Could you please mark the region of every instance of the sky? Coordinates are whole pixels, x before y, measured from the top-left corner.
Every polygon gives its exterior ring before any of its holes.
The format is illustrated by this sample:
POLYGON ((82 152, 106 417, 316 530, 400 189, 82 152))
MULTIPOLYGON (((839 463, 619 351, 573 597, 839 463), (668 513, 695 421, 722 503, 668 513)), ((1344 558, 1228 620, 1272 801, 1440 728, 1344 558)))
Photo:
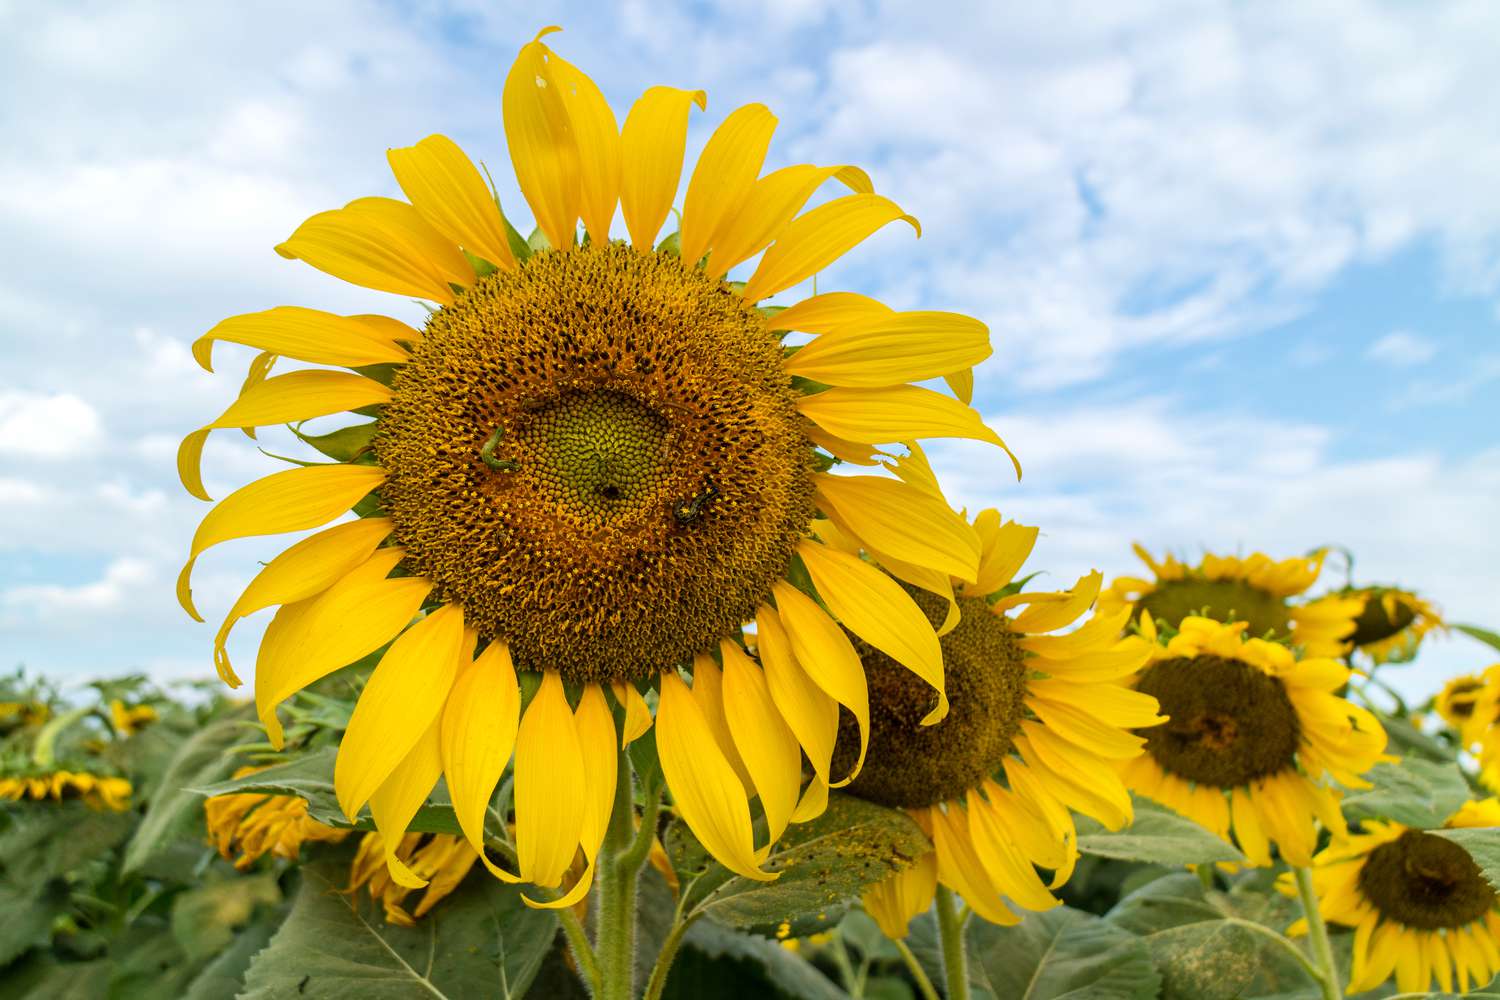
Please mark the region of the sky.
MULTIPOLYGON (((205 506, 179 487, 173 461, 179 439, 227 406, 249 354, 221 347, 218 378, 196 367, 187 347, 222 317, 283 304, 419 318, 414 303, 342 284, 271 251, 304 217, 368 194, 398 195, 383 152, 442 131, 491 168, 503 202, 526 225, 500 128, 500 86, 517 49, 545 24, 565 26, 548 43, 596 78, 620 117, 644 88, 661 83, 707 89, 710 108, 692 121, 689 156, 732 108, 760 100, 780 118, 768 169, 793 162, 857 163, 924 228, 889 227, 819 276, 819 289, 864 291, 896 307, 963 311, 988 323, 996 352, 977 373, 976 404, 1025 464, 1020 484, 994 448, 949 442, 930 451, 953 501, 1042 527, 1032 565, 1063 585, 1085 572, 1137 573, 1131 541, 1193 557, 1206 550, 1291 556, 1328 544, 1354 552, 1356 579, 1418 588, 1455 620, 1500 627, 1500 197, 1500 60, 1500 5, 1473 3, 906 3, 781 0, 746 4, 421 2, 0 3, 0 566, 0 670, 17 664, 66 682, 142 669, 161 679, 210 676, 212 626, 191 622, 174 603, 171 586, 205 506)), ((199 561, 194 596, 214 623, 277 543, 251 539, 221 546, 199 561)), ((215 497, 282 466, 237 433, 219 432, 205 451, 205 480, 215 497)), ((1431 644, 1397 682, 1415 696, 1498 655, 1457 635, 1431 644)), ((241 625, 231 648, 247 673, 265 613, 241 625)), ((266 451, 292 455, 297 444, 273 429, 261 435, 266 451)))

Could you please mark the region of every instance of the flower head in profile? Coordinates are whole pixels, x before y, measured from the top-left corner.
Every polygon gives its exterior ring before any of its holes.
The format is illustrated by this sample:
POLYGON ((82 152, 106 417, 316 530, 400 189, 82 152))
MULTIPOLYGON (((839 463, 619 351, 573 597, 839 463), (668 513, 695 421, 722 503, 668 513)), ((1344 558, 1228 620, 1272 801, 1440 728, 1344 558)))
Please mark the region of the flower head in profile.
POLYGON ((344 733, 335 773, 338 801, 351 819, 369 806, 394 880, 410 889, 426 881, 399 854, 407 824, 441 775, 469 844, 496 876, 557 888, 580 850, 589 864, 557 907, 585 893, 615 797, 617 746, 656 722, 660 759, 679 814, 722 863, 750 879, 773 879, 763 860, 788 821, 816 814, 830 789, 859 773, 868 731, 867 679, 847 630, 891 656, 937 694, 928 722, 946 712, 941 651, 932 625, 897 580, 934 574, 976 581, 982 552, 975 530, 927 492, 889 475, 828 475, 833 459, 871 466, 877 445, 947 436, 1004 444, 969 405, 972 367, 991 353, 984 324, 950 312, 899 312, 863 295, 831 291, 783 307, 766 305, 892 222, 916 223, 855 166, 799 164, 761 173, 777 119, 759 103, 733 110, 713 132, 687 181, 679 231, 660 239, 679 187, 688 121, 702 91, 650 87, 619 124, 596 85, 539 39, 523 47, 503 87, 503 116, 513 167, 538 231, 523 241, 467 155, 439 134, 387 155, 406 200, 366 197, 308 219, 276 250, 353 284, 434 303, 421 330, 392 318, 283 306, 222 321, 193 348, 206 368, 216 341, 259 350, 238 400, 183 442, 178 461, 184 484, 206 499, 198 463, 209 432, 357 412, 374 418, 314 440, 337 462, 285 470, 235 491, 203 518, 178 584, 180 602, 195 615, 188 579, 202 552, 227 539, 319 528, 353 510, 359 516, 301 540, 268 564, 229 611, 214 644, 220 675, 237 684, 223 643, 238 618, 278 605, 255 662, 256 704, 274 745, 283 741, 276 706, 307 684, 385 647, 344 733), (482 856, 484 809, 513 754, 518 872, 482 856), (843 773, 830 769, 826 722, 843 708, 858 721, 860 750, 843 773), (807 526, 819 514, 886 561, 880 569, 814 538, 807 526), (754 620, 765 661, 745 657, 741 627, 754 620), (757 841, 748 800, 758 798, 769 829, 757 841), (849 192, 806 207, 825 183, 849 192), (269 375, 282 359, 318 366, 269 375), (796 348, 782 340, 789 331, 816 335, 796 348), (951 395, 912 384, 942 377, 951 395), (814 777, 802 791, 804 752, 814 777), (615 239, 617 213, 629 238, 615 239))
MULTIPOLYGON (((904 937, 910 919, 929 907, 939 882, 959 893, 982 918, 1007 926, 1021 919, 1011 907, 1042 911, 1058 904, 1051 892, 1069 879, 1077 856, 1074 810, 1117 830, 1132 821, 1132 805, 1116 767, 1141 752, 1145 739, 1132 731, 1163 723, 1154 699, 1121 683, 1142 667, 1151 652, 1143 639, 1120 635, 1128 611, 1086 618, 1102 582, 1093 572, 1063 592, 1020 592, 1013 584, 1039 533, 986 509, 974 521, 983 546, 979 579, 967 582, 935 577, 907 589, 941 634, 949 712, 937 725, 923 725, 937 698, 888 654, 853 636, 871 686, 870 760, 849 788, 855 795, 910 812, 932 841, 935 849, 864 893, 864 906, 889 937, 904 937), (1036 869, 1050 869, 1050 881, 1036 869)), ((858 733, 847 722, 840 732, 838 765, 856 753, 858 733)), ((828 525, 824 537, 853 556, 855 546, 828 525)))
POLYGON ((1133 546, 1135 553, 1151 570, 1154 578, 1120 577, 1100 596, 1100 610, 1113 610, 1127 606, 1134 609, 1133 618, 1146 611, 1154 619, 1174 626, 1191 615, 1223 622, 1245 622, 1250 637, 1289 640, 1312 656, 1340 656, 1349 651, 1356 618, 1366 604, 1362 598, 1335 594, 1309 600, 1302 597, 1320 577, 1326 553, 1278 560, 1259 552, 1247 557, 1205 554, 1198 566, 1185 563, 1169 553, 1159 561, 1140 545, 1133 546))
POLYGON ((0 800, 19 801, 27 800, 60 802, 78 800, 97 810, 121 812, 129 808, 132 789, 130 781, 121 777, 78 770, 57 769, 21 775, 0 776, 0 800))
POLYGON ((1428 634, 1445 628, 1441 615, 1435 606, 1415 592, 1395 587, 1370 586, 1358 588, 1345 588, 1336 595, 1342 598, 1357 598, 1363 602, 1362 608, 1355 620, 1355 629, 1348 639, 1354 647, 1378 664, 1393 660, 1408 660, 1412 658, 1423 640, 1428 634))
POLYGON ((1348 667, 1333 659, 1300 657, 1286 644, 1245 636, 1245 622, 1222 623, 1204 617, 1187 617, 1172 635, 1159 634, 1149 612, 1141 612, 1140 633, 1152 643, 1150 663, 1133 682, 1136 690, 1155 696, 1170 722, 1145 732, 1145 754, 1123 764, 1120 772, 1131 789, 1184 815, 1237 845, 1252 865, 1270 865, 1273 844, 1288 863, 1306 868, 1317 845, 1317 822, 1337 834, 1345 830, 1337 792, 1329 780, 1350 788, 1369 787, 1361 775, 1381 759, 1387 736, 1375 715, 1339 696, 1351 673, 1348 667))
MULTIPOLYGON (((339 843, 352 831, 329 826, 309 816, 307 801, 297 796, 248 792, 210 796, 203 805, 209 838, 222 857, 233 861, 236 868, 244 871, 266 854, 287 860, 298 860, 303 843, 312 842, 339 843)), ((232 776, 237 779, 250 775, 265 768, 251 766, 241 768, 232 776)))
MULTIPOLYGON (((1312 877, 1324 919, 1355 928, 1348 992, 1371 990, 1393 976, 1401 993, 1424 993, 1434 984, 1444 993, 1485 987, 1500 970, 1500 900, 1471 855, 1460 844, 1436 834, 1389 821, 1365 821, 1358 832, 1337 838, 1315 857, 1312 877)), ((1500 801, 1491 798, 1465 803, 1442 824, 1445 829, 1500 826, 1500 801)), ((1307 933, 1306 919, 1293 923, 1290 933, 1307 933)), ((1283 891, 1294 891, 1284 882, 1283 891)))

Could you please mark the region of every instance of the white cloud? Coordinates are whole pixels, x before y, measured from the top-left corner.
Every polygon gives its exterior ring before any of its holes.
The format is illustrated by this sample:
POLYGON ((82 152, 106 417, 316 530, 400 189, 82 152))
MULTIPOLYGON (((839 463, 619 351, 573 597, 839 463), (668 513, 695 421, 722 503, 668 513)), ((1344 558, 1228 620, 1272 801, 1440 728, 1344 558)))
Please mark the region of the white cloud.
POLYGON ((137 596, 146 587, 161 584, 146 561, 137 558, 125 557, 112 561, 98 580, 79 585, 33 584, 14 586, 0 591, 0 620, 9 619, 6 624, 16 625, 22 620, 67 618, 77 621, 77 616, 84 615, 95 621, 98 616, 119 611, 131 597, 137 596))
POLYGON ((88 451, 99 448, 101 423, 98 413, 88 402, 71 393, 44 394, 22 391, 0 390, 0 455, 54 459, 85 459, 88 451))
POLYGON ((1395 367, 1409 367, 1424 364, 1432 359, 1437 353, 1437 347, 1433 342, 1406 331, 1395 331, 1381 337, 1372 343, 1365 353, 1365 358, 1395 367))

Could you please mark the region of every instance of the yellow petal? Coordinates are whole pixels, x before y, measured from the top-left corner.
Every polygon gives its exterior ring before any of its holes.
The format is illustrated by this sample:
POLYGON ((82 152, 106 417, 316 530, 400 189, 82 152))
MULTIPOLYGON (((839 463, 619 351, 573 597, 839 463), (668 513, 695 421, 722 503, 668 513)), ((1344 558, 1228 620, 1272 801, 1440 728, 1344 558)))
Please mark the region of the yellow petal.
POLYGON ((361 198, 341 208, 317 214, 303 223, 276 251, 284 257, 299 259, 326 273, 359 286, 450 304, 455 296, 450 285, 465 287, 474 281, 473 270, 453 242, 444 238, 411 205, 389 198, 361 198))
POLYGON ((819 817, 825 812, 828 804, 829 784, 822 776, 814 774, 792 814, 792 822, 801 823, 810 821, 819 817))
POLYGON ((1057 906, 1060 901, 1053 897, 1041 880, 1031 862, 1018 849, 1016 835, 1012 832, 1007 818, 999 813, 977 792, 970 792, 966 797, 968 830, 971 843, 993 886, 1020 906, 1033 911, 1043 911, 1057 906))
POLYGON ((788 824, 798 799, 801 775, 801 752, 796 737, 777 709, 763 674, 736 643, 726 639, 720 645, 723 662, 723 691, 725 702, 732 707, 727 720, 736 747, 750 774, 767 820, 770 843, 775 843, 788 824))
POLYGON ((385 849, 385 861, 393 882, 409 889, 423 888, 428 882, 416 874, 398 857, 395 850, 407 828, 440 777, 442 767, 439 745, 439 722, 435 719, 370 797, 371 814, 385 849))
POLYGON ((634 104, 622 129, 621 144, 623 165, 620 194, 621 209, 632 244, 644 251, 650 251, 672 207, 681 176, 688 119, 691 105, 706 109, 705 92, 658 86, 648 89, 634 104))
POLYGON ((581 834, 582 847, 589 860, 596 857, 605 835, 613 807, 617 782, 617 737, 613 718, 600 685, 591 684, 584 687, 575 717, 584 766, 586 789, 585 813, 581 834))
POLYGON ((830 764, 836 740, 839 720, 838 704, 811 679, 796 660, 791 644, 777 610, 763 605, 757 613, 757 649, 765 672, 768 690, 778 710, 799 741, 825 791, 830 783, 830 764))
POLYGON ((955 889, 977 914, 992 923, 1008 927, 1019 923, 1019 918, 1007 907, 994 887, 971 841, 966 813, 954 803, 946 811, 936 806, 930 810, 939 880, 955 889))
POLYGON ((891 315, 866 325, 850 325, 818 337, 795 352, 785 363, 787 372, 833 386, 877 388, 924 380, 972 367, 990 356, 989 330, 982 322, 957 313, 933 312, 906 312, 891 315))
POLYGON ((959 371, 946 374, 944 378, 958 400, 967 405, 972 405, 974 381, 972 368, 966 368, 959 371))
POLYGON ((241 684, 230 666, 225 647, 229 632, 238 620, 274 604, 290 604, 317 595, 335 584, 348 573, 369 559, 375 548, 391 533, 390 521, 384 518, 365 518, 332 527, 300 541, 278 555, 257 574, 232 607, 214 640, 214 659, 221 678, 233 688, 241 684))
POLYGON ((710 137, 696 165, 685 196, 681 232, 682 261, 693 267, 712 247, 718 236, 744 204, 763 164, 777 120, 763 104, 748 104, 732 112, 710 137))
POLYGON ((721 863, 735 873, 757 881, 773 881, 778 875, 759 869, 748 803, 741 783, 718 746, 700 707, 687 686, 675 673, 662 674, 657 723, 657 745, 662 769, 680 815, 704 847, 721 863))
POLYGON ((778 581, 771 587, 779 615, 796 660, 821 689, 853 714, 859 727, 860 745, 857 760, 846 777, 831 785, 839 787, 855 778, 862 768, 868 746, 869 724, 868 687, 862 664, 847 636, 835 621, 808 596, 784 581, 778 581))
POLYGON ((830 292, 810 297, 776 313, 766 320, 767 330, 793 330, 811 333, 827 333, 849 326, 877 322, 895 315, 894 310, 874 299, 857 293, 845 292, 830 292))
POLYGON ((909 485, 881 477, 820 475, 816 477, 816 494, 819 507, 845 532, 860 540, 867 548, 886 553, 902 561, 932 568, 967 581, 976 579, 980 554, 979 540, 972 527, 948 507, 909 485))
POLYGON ((1049 786, 1057 797, 1078 811, 1097 819, 1111 830, 1121 829, 1130 822, 1133 812, 1128 795, 1109 766, 1079 750, 1047 729, 1029 721, 1021 723, 1025 737, 1016 737, 1015 744, 1028 766, 1049 782, 1049 786))
POLYGON ((650 709, 641 693, 632 683, 622 682, 612 682, 612 691, 624 710, 625 716, 621 740, 622 748, 637 739, 650 729, 653 722, 650 709))
POLYGON ((981 538, 982 550, 978 579, 964 590, 979 596, 987 596, 1009 585, 1032 551, 1040 529, 1011 522, 1000 524, 998 512, 986 510, 975 521, 975 527, 981 538))
POLYGON ((459 673, 448 697, 441 719, 441 745, 442 766, 458 823, 470 845, 493 874, 507 881, 519 880, 491 862, 484 849, 484 827, 486 811, 514 747, 519 721, 520 693, 509 650, 504 642, 496 640, 459 673))
POLYGON ((517 266, 508 242, 505 221, 499 207, 481 175, 461 148, 446 136, 435 134, 412 146, 387 150, 387 158, 398 183, 417 212, 447 240, 500 268, 511 270, 517 266))
POLYGON ((596 84, 581 70, 549 50, 548 63, 559 88, 577 146, 579 159, 580 212, 592 243, 608 243, 610 227, 620 192, 621 172, 621 141, 619 128, 613 113, 596 84))
POLYGON ((384 471, 376 467, 341 465, 300 467, 280 472, 246 485, 225 498, 204 517, 193 538, 188 559, 180 573, 175 590, 180 604, 196 620, 203 621, 191 599, 190 576, 197 558, 203 551, 221 542, 248 537, 297 531, 321 526, 351 509, 357 502, 386 479, 384 471))
POLYGON ((386 402, 390 397, 390 389, 376 381, 354 373, 307 369, 252 383, 219 418, 187 436, 180 447, 177 460, 180 480, 192 495, 203 500, 210 500, 201 480, 201 454, 210 430, 219 428, 256 427, 313 418, 386 402))
POLYGON ((798 408, 801 413, 829 432, 852 441, 878 444, 928 438, 961 438, 977 440, 995 445, 1007 451, 1020 478, 1020 465, 1001 438, 984 423, 977 411, 947 396, 917 386, 902 385, 883 388, 834 388, 798 399, 798 408))
POLYGON ((706 272, 709 277, 720 278, 734 266, 765 249, 801 209, 816 190, 827 180, 836 176, 858 193, 874 191, 869 178, 860 168, 844 165, 824 167, 803 164, 782 168, 756 181, 750 189, 740 210, 723 224, 714 241, 706 272))
POLYGON ((1024 633, 1043 633, 1056 630, 1071 624, 1092 606, 1102 584, 1102 576, 1097 570, 1080 579, 1063 601, 1033 604, 1014 618, 1011 623, 1015 630, 1024 633))
POLYGON ((946 501, 936 475, 921 446, 916 440, 902 442, 907 451, 906 455, 897 457, 890 465, 891 470, 904 482, 928 494, 946 505, 946 501))
POLYGON ((451 603, 436 610, 397 638, 381 659, 360 694, 339 747, 335 768, 335 790, 341 809, 352 822, 375 789, 381 785, 429 727, 438 721, 461 663, 472 654, 473 634, 465 631, 462 610, 451 603))
POLYGON ((274 712, 280 702, 314 681, 377 650, 408 625, 431 589, 431 583, 419 577, 385 578, 405 554, 398 548, 379 549, 372 557, 317 597, 284 606, 271 622, 259 647, 255 677, 257 712, 275 747, 280 750, 282 735, 274 712))
POLYGON ((554 248, 563 249, 573 247, 580 204, 580 161, 577 141, 547 47, 536 40, 522 47, 503 87, 502 104, 504 129, 518 183, 540 229, 554 248))
POLYGON ((708 653, 700 653, 694 656, 692 674, 693 682, 691 690, 720 749, 740 780, 747 796, 751 794, 754 786, 750 773, 738 752, 729 725, 724 701, 722 672, 719 666, 708 653))
POLYGON ((886 224, 899 219, 909 222, 920 237, 920 227, 914 218, 906 214, 890 199, 871 193, 850 195, 830 201, 803 214, 791 222, 766 252, 743 292, 746 301, 758 301, 798 283, 825 267, 886 224))
POLYGON ((516 844, 521 874, 525 879, 548 889, 559 885, 578 848, 588 807, 585 764, 576 724, 558 672, 547 671, 520 724, 514 768, 516 844))
POLYGON ((940 638, 957 626, 961 616, 952 584, 952 579, 948 574, 939 570, 902 561, 872 549, 871 554, 885 571, 898 579, 943 598, 948 604, 947 616, 935 631, 940 638))
POLYGON ((282 305, 268 310, 229 317, 218 324, 192 344, 193 357, 205 370, 212 371, 212 346, 215 341, 233 342, 310 363, 340 366, 360 366, 384 363, 402 363, 409 360, 409 353, 397 340, 418 340, 421 335, 395 320, 388 321, 396 327, 375 324, 372 316, 342 316, 318 310, 282 305))
POLYGON ((922 721, 924 725, 936 724, 948 713, 948 703, 944 688, 943 663, 939 640, 925 614, 899 584, 867 561, 805 539, 797 548, 821 598, 845 627, 913 672, 936 690, 938 703, 922 721))
POLYGON ((826 432, 816 425, 809 423, 804 426, 804 433, 813 443, 842 461, 864 466, 875 466, 879 464, 875 456, 882 453, 870 445, 848 441, 826 432))
POLYGON ((935 894, 937 878, 937 860, 935 852, 927 851, 907 868, 888 877, 865 891, 862 898, 865 909, 886 936, 894 940, 900 940, 906 936, 911 919, 931 908, 935 894))

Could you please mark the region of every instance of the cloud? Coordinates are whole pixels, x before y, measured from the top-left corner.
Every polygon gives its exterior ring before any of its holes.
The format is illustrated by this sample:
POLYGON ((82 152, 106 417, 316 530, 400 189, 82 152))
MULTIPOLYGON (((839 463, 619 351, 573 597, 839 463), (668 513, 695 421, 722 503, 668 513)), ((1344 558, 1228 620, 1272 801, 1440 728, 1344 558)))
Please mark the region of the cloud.
POLYGON ((0 622, 10 618, 9 625, 19 625, 21 621, 63 619, 77 622, 79 616, 86 616, 93 622, 100 616, 120 611, 129 599, 148 586, 160 583, 149 564, 141 559, 125 557, 112 561, 98 580, 75 586, 48 584, 17 585, 0 591, 0 622))
POLYGON ((88 402, 70 393, 45 394, 22 391, 0 390, 0 455, 49 459, 84 458, 86 452, 98 448, 101 435, 101 422, 98 414, 88 402))
POLYGON ((1365 358, 1394 367, 1409 367, 1424 364, 1432 359, 1437 353, 1437 346, 1429 340, 1424 339, 1406 331, 1394 331, 1373 342, 1365 353, 1365 358))

